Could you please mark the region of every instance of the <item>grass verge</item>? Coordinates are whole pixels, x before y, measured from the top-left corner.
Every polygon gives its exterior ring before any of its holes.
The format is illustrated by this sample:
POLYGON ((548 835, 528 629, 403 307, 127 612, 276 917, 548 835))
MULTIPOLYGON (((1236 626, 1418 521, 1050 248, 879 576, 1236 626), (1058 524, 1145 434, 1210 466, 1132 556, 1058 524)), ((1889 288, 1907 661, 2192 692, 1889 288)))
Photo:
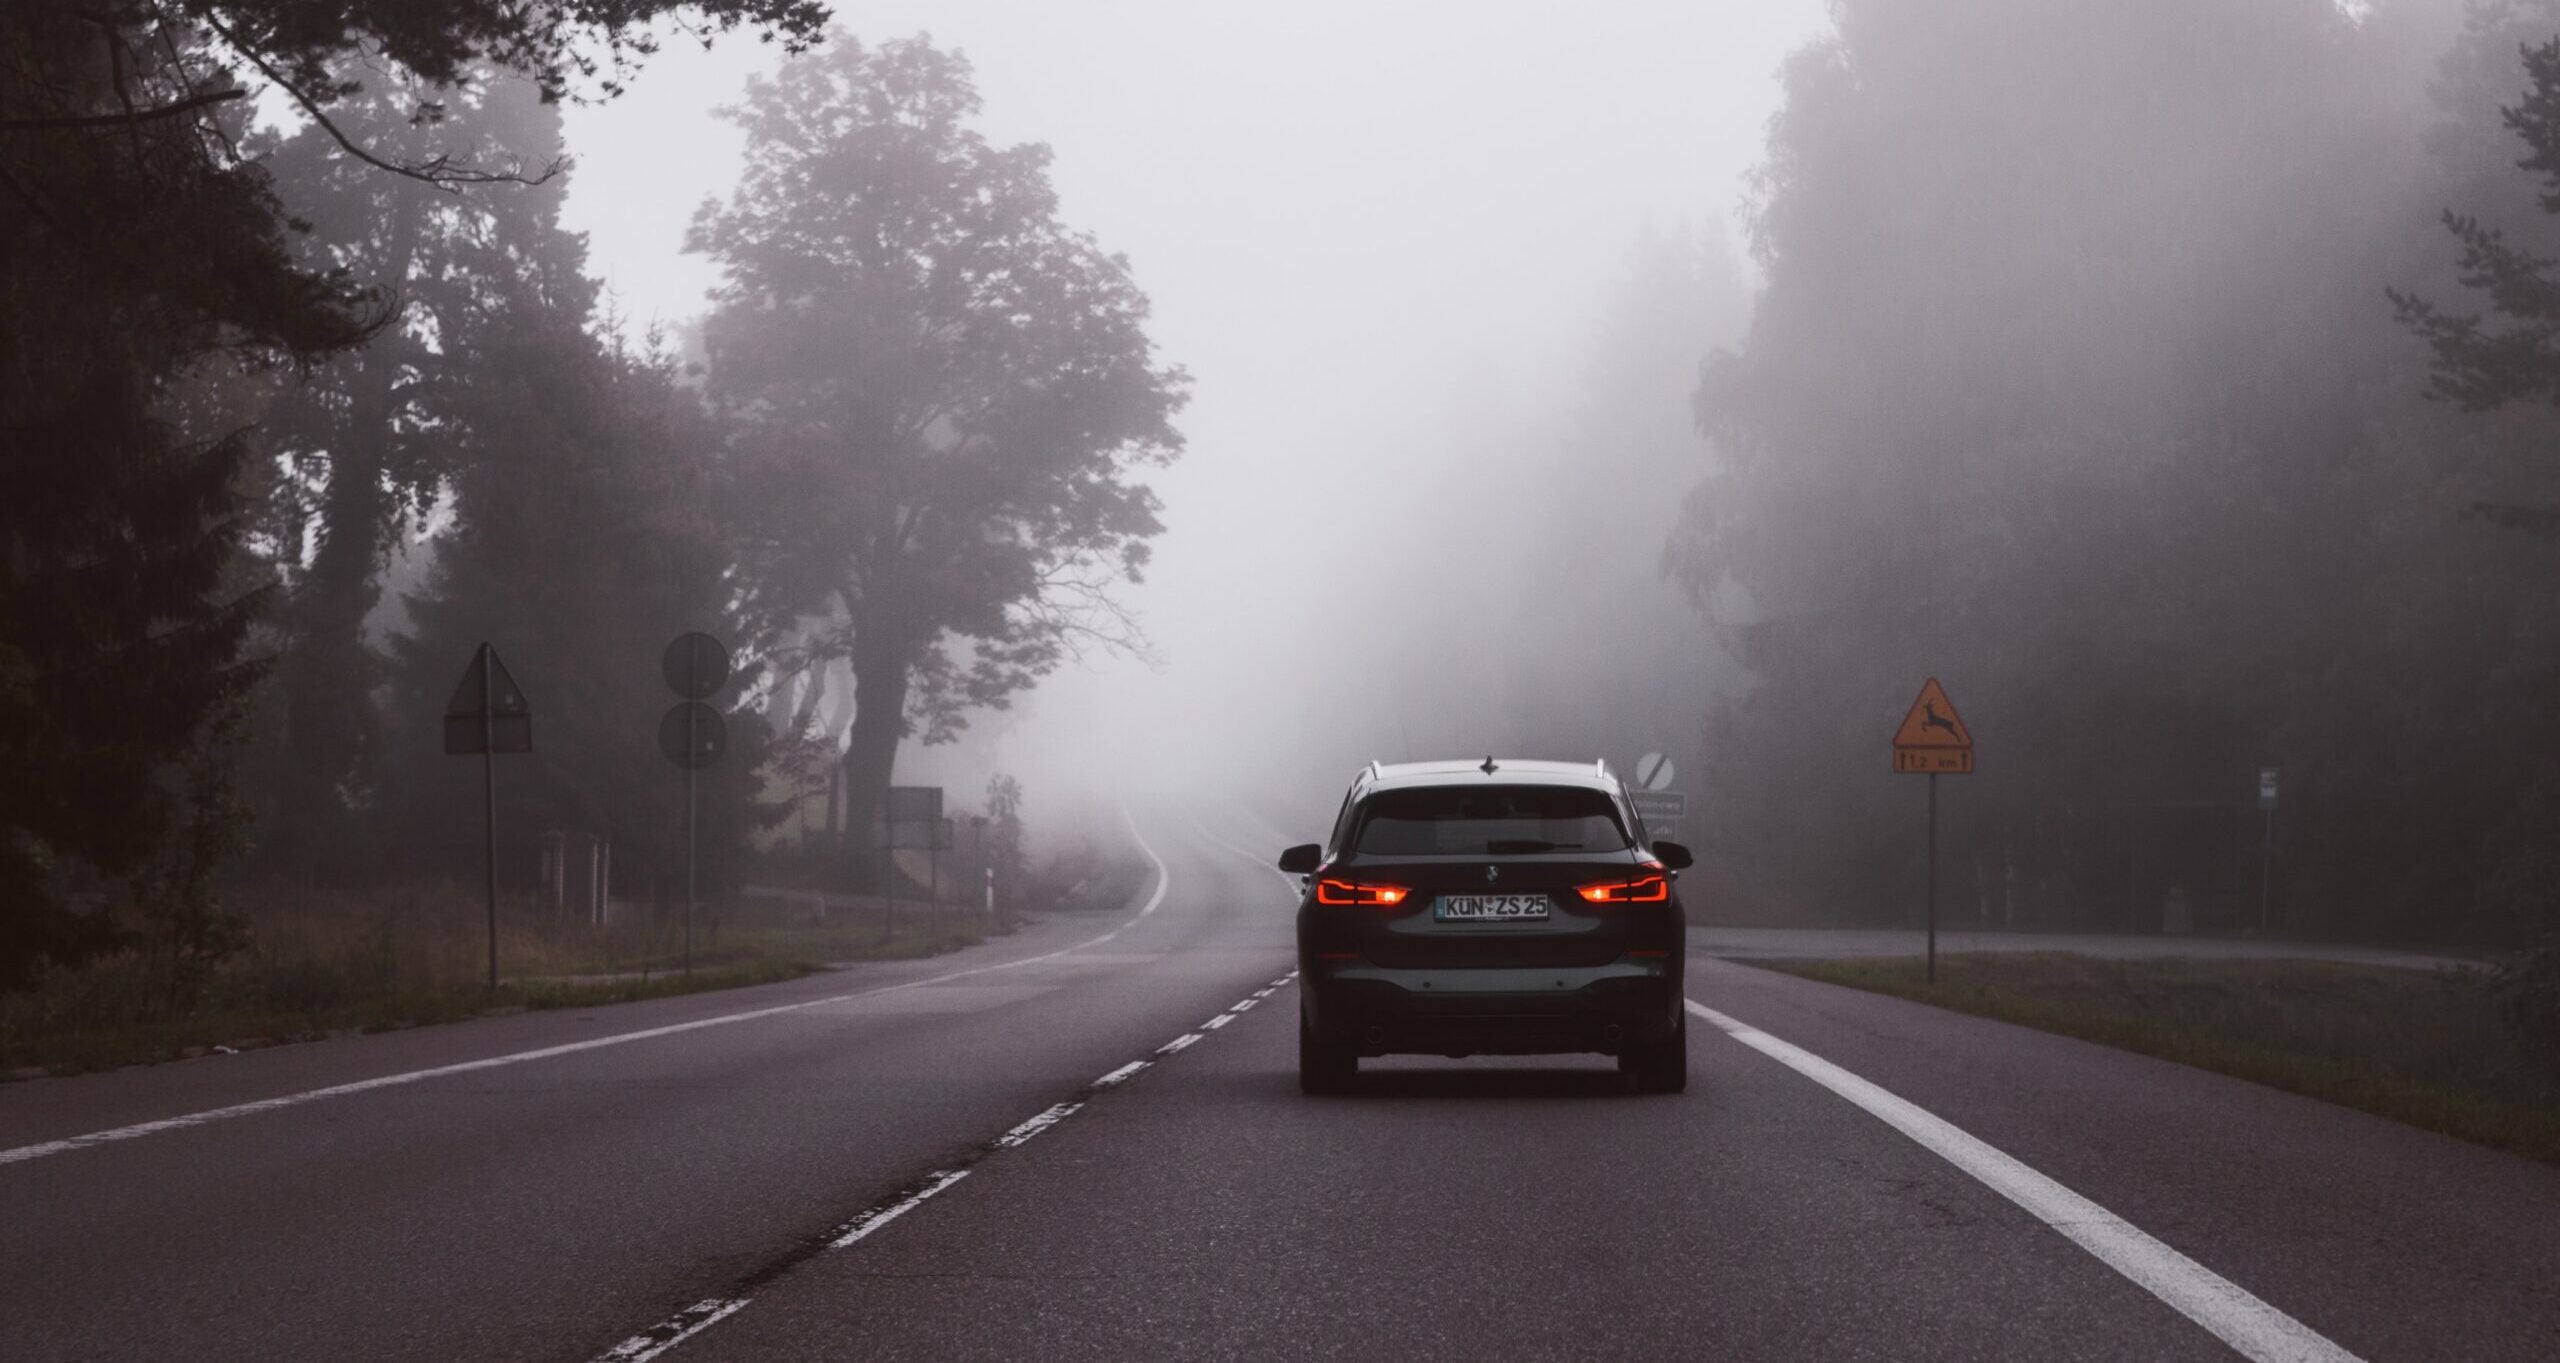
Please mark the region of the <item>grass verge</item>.
POLYGON ((682 927, 673 923, 579 924, 544 917, 529 906, 502 904, 499 938, 500 989, 486 989, 487 926, 475 894, 430 885, 334 894, 277 890, 251 909, 252 949, 223 965, 183 1007, 171 1000, 165 963, 139 953, 48 976, 33 989, 0 997, 0 1077, 21 1078, 113 1068, 341 1035, 383 1031, 528 1010, 579 1008, 792 979, 846 961, 924 958, 979 942, 976 914, 907 909, 891 934, 878 916, 810 918, 804 912, 735 906, 698 921, 690 976, 683 972, 682 927))
POLYGON ((1937 984, 1926 983, 1919 958, 1755 961, 1772 969, 2055 1032, 2214 1071, 2340 1104, 2550 1163, 2560 1164, 2560 1061, 2534 1051, 2503 1017, 2481 971, 2426 971, 2311 961, 2172 959, 2121 960, 2039 951, 1940 956, 1937 984))

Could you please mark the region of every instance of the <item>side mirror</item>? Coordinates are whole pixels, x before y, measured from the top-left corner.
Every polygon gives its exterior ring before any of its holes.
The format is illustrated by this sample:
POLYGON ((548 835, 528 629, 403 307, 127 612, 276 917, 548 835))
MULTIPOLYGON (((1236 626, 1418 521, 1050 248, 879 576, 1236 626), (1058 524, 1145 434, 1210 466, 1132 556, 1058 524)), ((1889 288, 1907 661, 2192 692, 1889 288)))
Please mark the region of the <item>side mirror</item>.
POLYGON ((1319 866, 1323 849, 1317 844, 1303 844, 1291 847, 1282 852, 1278 860, 1278 869, 1286 874, 1301 875, 1312 874, 1319 866))
POLYGON ((1651 845, 1651 849, 1656 858, 1661 861, 1666 869, 1676 871, 1688 869, 1694 864, 1694 857, 1689 848, 1678 842, 1656 840, 1651 845))

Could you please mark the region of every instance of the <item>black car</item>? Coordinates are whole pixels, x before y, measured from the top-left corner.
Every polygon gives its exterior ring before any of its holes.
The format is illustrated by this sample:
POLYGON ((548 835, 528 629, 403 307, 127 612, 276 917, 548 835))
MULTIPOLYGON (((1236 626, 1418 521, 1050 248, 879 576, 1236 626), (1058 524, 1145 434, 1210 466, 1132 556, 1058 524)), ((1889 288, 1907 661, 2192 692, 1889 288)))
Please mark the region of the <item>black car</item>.
POLYGON ((1300 1082, 1307 1093, 1338 1091, 1350 1083, 1363 1056, 1610 1053, 1641 1091, 1678 1092, 1686 1085, 1683 910, 1673 882, 1692 856, 1677 843, 1649 839, 1622 786, 1605 765, 1487 759, 1480 762, 1372 763, 1351 785, 1327 844, 1291 847, 1278 866, 1306 880, 1296 924, 1301 977, 1300 1082))

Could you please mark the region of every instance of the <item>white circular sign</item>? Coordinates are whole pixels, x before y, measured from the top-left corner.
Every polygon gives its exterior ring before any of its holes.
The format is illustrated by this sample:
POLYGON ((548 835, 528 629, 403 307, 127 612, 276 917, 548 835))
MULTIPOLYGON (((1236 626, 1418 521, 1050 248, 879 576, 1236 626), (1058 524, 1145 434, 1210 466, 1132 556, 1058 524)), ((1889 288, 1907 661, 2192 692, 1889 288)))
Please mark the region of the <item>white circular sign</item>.
POLYGON ((1635 770, 1639 786, 1646 790, 1664 790, 1670 785, 1674 775, 1673 765, 1665 755, 1659 752, 1649 752, 1640 757, 1635 770))

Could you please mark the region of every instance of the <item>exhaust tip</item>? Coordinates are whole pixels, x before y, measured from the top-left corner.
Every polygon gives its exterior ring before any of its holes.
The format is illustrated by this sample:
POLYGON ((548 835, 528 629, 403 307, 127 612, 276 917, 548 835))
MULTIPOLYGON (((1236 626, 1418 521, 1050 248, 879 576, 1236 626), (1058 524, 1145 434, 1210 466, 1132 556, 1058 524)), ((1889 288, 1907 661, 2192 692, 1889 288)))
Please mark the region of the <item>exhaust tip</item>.
POLYGON ((1373 1024, 1364 1031, 1364 1041, 1372 1046, 1383 1044, 1385 1037, 1384 1028, 1373 1024))
POLYGON ((1612 1023, 1606 1025, 1603 1030, 1603 1039, 1607 1042, 1614 1044, 1622 1041, 1624 1037, 1623 1027, 1619 1024, 1612 1023))

